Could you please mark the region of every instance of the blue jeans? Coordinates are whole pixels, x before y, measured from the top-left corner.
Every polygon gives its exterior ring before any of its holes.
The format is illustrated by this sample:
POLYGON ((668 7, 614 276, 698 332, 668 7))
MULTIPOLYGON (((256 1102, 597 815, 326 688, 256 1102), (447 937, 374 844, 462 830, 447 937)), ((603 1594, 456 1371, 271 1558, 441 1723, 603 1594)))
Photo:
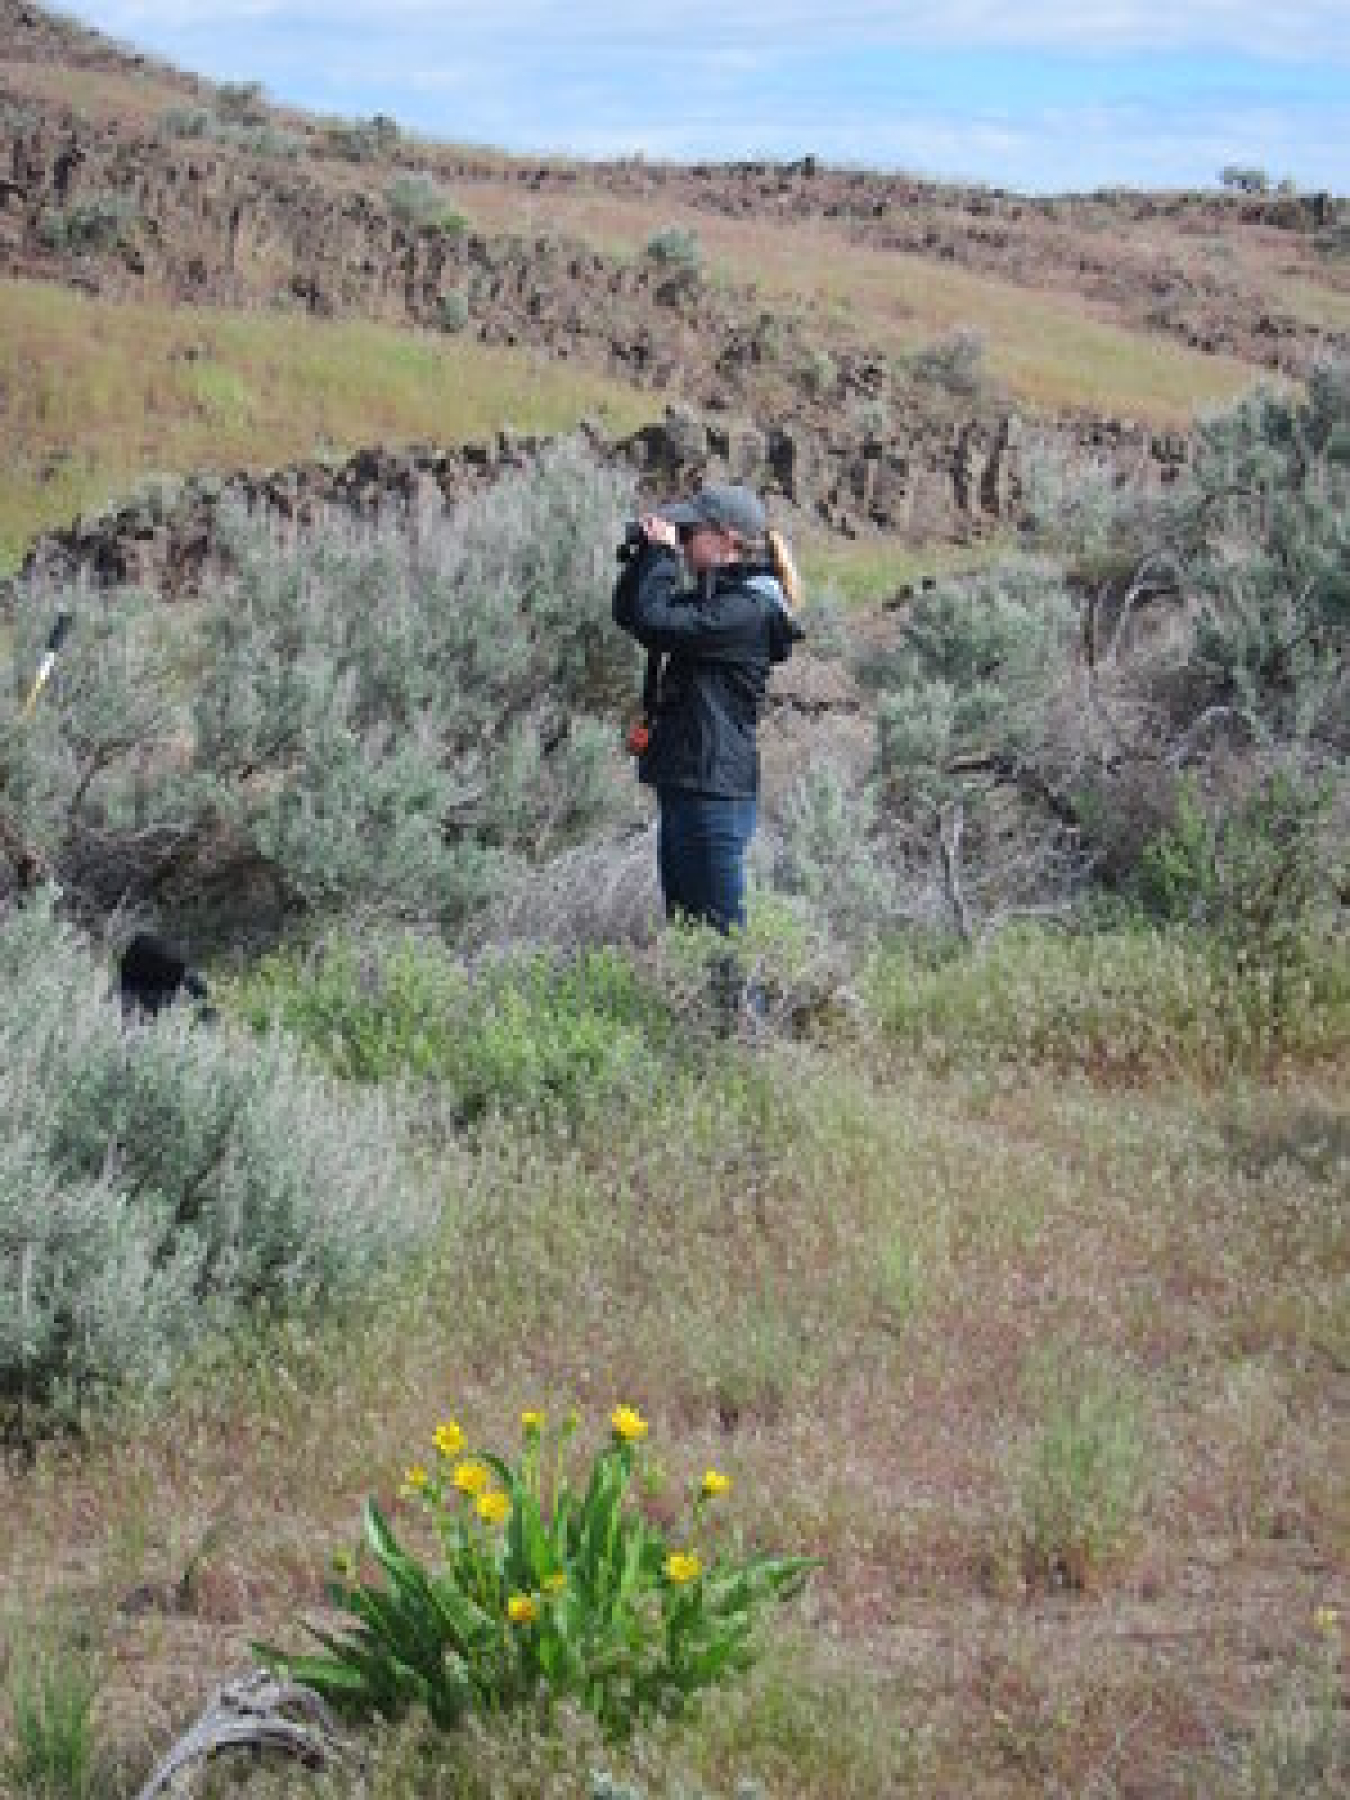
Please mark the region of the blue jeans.
POLYGON ((745 853, 756 826, 756 799, 711 796, 674 788, 658 789, 659 810, 658 853, 659 874, 667 917, 683 916, 710 924, 723 933, 745 923, 745 853))

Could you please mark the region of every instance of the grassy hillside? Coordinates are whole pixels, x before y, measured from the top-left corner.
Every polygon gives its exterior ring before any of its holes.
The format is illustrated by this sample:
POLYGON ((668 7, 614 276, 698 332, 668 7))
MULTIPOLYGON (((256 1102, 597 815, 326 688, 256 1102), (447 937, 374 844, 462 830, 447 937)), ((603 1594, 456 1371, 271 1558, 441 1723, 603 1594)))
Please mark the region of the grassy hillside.
POLYGON ((561 431, 589 413, 616 432, 634 428, 653 414, 653 399, 581 367, 371 323, 103 302, 47 285, 12 281, 0 285, 0 570, 14 567, 34 533, 102 505, 148 473, 269 466, 321 455, 341 456, 371 442, 463 441, 510 424, 521 430, 561 431))
POLYGON ((11 63, 5 68, 6 81, 15 94, 37 106, 56 104, 93 118, 127 120, 149 125, 167 108, 183 105, 198 85, 189 78, 172 77, 164 70, 139 69, 134 72, 107 67, 75 67, 54 63, 11 63))
MULTIPOLYGON (((657 219, 650 204, 592 192, 550 193, 545 202, 509 184, 483 184, 464 191, 465 204, 483 229, 564 230, 611 252, 637 254, 659 227, 692 231, 705 248, 713 271, 736 283, 755 283, 766 303, 812 313, 825 340, 835 322, 880 348, 900 356, 955 328, 972 328, 986 339, 988 369, 1018 403, 1050 413, 1076 409, 1132 417, 1162 425, 1186 425, 1201 409, 1230 400, 1252 382, 1258 371, 1236 358, 1203 354, 1115 320, 1110 310, 1067 292, 1020 283, 920 256, 861 245, 844 229, 818 220, 779 218, 731 221, 679 203, 662 204, 657 219)), ((1339 297, 1310 286, 1306 294, 1329 305, 1333 314, 1339 297)))

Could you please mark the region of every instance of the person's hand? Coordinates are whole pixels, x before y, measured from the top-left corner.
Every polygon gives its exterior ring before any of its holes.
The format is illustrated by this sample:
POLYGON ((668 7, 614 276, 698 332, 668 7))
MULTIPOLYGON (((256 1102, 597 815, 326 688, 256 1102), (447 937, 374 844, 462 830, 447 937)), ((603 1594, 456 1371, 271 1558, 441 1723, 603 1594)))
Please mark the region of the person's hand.
POLYGON ((650 514, 643 517, 640 522, 644 534, 648 541, 678 550, 679 542, 677 529, 670 521, 655 514, 650 514))

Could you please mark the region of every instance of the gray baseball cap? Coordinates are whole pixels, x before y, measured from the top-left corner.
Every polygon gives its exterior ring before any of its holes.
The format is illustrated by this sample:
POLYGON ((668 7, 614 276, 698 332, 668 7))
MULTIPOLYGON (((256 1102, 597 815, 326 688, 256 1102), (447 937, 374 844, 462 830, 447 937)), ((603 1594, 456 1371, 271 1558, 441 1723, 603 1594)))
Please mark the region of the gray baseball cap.
POLYGON ((733 532, 745 539, 762 538, 767 528, 767 514, 758 496, 748 487, 735 484, 711 484, 689 499, 677 502, 660 509, 660 516, 676 526, 708 525, 733 532))

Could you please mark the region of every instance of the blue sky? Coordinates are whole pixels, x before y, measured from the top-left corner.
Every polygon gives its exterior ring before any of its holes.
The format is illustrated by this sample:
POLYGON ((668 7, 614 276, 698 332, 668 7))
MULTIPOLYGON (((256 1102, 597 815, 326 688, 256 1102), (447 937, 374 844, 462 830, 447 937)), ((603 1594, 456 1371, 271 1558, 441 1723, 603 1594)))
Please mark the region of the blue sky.
POLYGON ((823 159, 1043 192, 1110 186, 1210 186, 1226 163, 1257 165, 1302 187, 1350 192, 1350 0, 1099 0, 947 1, 938 7, 845 0, 618 0, 610 7, 583 0, 252 0, 66 0, 63 10, 214 79, 260 79, 274 98, 344 116, 389 113, 406 127, 433 137, 510 149, 680 159, 794 158, 812 151, 823 159))

